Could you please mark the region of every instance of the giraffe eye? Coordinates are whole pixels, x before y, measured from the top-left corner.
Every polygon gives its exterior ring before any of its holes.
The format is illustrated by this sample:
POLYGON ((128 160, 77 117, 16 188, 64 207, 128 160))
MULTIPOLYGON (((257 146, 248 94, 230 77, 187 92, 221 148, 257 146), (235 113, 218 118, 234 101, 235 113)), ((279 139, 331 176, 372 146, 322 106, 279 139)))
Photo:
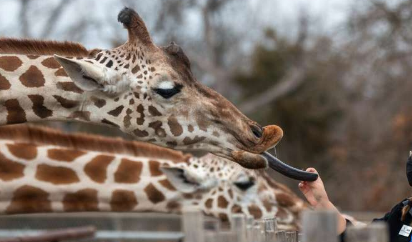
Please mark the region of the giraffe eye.
POLYGON ((172 88, 154 88, 153 91, 159 95, 166 99, 168 99, 172 97, 180 92, 183 86, 184 85, 179 84, 175 84, 172 88))
POLYGON ((234 185, 240 189, 240 190, 245 191, 254 185, 256 183, 252 180, 247 180, 249 181, 243 181, 235 182, 234 185))

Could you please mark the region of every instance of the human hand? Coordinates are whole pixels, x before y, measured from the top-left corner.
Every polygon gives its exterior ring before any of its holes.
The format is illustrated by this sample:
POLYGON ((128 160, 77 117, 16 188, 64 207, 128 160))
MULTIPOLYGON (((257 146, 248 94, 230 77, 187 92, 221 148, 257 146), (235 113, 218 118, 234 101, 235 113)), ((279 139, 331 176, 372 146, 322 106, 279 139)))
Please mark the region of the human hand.
MULTIPOLYGON (((330 202, 327 194, 322 180, 319 175, 319 178, 313 182, 309 182, 303 181, 299 183, 299 188, 306 198, 309 203, 316 209, 327 209, 331 208, 331 204, 333 206, 330 202)), ((305 171, 318 174, 318 172, 313 168, 309 168, 305 171)))

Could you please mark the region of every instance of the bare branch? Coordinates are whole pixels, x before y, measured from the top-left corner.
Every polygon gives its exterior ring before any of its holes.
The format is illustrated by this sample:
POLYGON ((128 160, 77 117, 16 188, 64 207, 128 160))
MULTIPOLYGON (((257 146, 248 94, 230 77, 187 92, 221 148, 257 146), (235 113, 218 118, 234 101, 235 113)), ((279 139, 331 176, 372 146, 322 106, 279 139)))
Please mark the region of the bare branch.
POLYGON ((20 0, 21 5, 19 15, 19 21, 21 25, 21 35, 24 37, 29 37, 31 36, 29 30, 29 25, 27 17, 27 13, 29 8, 29 0, 20 0))
POLYGON ((46 23, 40 36, 41 38, 45 38, 49 36, 51 34, 55 27, 58 19, 61 15, 61 14, 68 5, 74 1, 70 1, 62 0, 58 5, 51 13, 46 23))
POLYGON ((297 89, 304 81, 304 77, 306 68, 300 65, 290 69, 288 72, 282 79, 280 82, 270 87, 264 92, 245 101, 239 105, 239 109, 246 114, 250 114, 251 113, 258 108, 266 105, 270 103, 275 101, 280 98, 297 89))

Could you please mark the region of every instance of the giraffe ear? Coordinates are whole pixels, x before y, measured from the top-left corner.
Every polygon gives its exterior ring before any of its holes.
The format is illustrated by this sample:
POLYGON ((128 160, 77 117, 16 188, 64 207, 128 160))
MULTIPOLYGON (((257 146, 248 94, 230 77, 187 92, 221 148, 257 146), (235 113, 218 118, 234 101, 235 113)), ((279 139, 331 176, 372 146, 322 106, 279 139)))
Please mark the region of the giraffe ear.
POLYGON ((85 91, 101 91, 108 94, 119 94, 125 91, 129 88, 129 81, 126 76, 104 66, 83 60, 71 59, 55 55, 54 54, 54 57, 61 65, 64 69, 68 75, 78 87, 85 91))
POLYGON ((189 174, 189 171, 183 168, 177 167, 160 167, 161 171, 165 174, 169 181, 175 188, 181 192, 186 193, 192 193, 196 191, 201 188, 200 184, 194 176, 189 174))

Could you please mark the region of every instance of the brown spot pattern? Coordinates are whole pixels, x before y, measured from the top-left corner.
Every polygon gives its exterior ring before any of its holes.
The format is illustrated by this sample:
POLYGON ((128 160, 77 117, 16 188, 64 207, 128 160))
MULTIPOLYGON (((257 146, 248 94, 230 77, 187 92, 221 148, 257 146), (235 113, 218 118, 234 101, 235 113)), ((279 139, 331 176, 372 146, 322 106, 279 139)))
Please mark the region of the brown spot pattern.
POLYGON ((144 190, 149 200, 154 204, 156 204, 165 200, 165 196, 151 183, 145 187, 144 190))
POLYGON ((121 106, 119 106, 116 108, 108 112, 108 114, 113 116, 115 117, 119 116, 119 114, 123 111, 124 107, 122 104, 121 106))
POLYGON ((123 122, 125 127, 128 128, 131 124, 131 118, 130 114, 132 113, 132 110, 128 108, 126 111, 126 115, 124 117, 123 122))
POLYGON ((171 201, 167 203, 166 207, 169 211, 172 210, 177 210, 181 208, 181 207, 180 203, 179 203, 175 201, 171 201))
POLYGON ((63 204, 63 208, 65 212, 87 211, 98 211, 98 201, 97 194, 98 194, 97 190, 93 189, 83 189, 73 193, 69 193, 65 195, 62 202, 63 204))
POLYGON ((30 66, 30 67, 26 72, 21 75, 19 79, 20 81, 24 86, 32 88, 33 87, 40 87, 44 86, 45 82, 45 79, 43 75, 39 69, 35 66, 30 66))
POLYGON ((24 170, 25 166, 21 164, 8 159, 2 154, 0 152, 0 179, 4 181, 9 181, 15 179, 20 178, 24 176, 24 170))
POLYGON ((56 69, 60 68, 62 66, 53 58, 55 57, 50 57, 46 59, 41 62, 42 65, 49 68, 56 69))
POLYGON ((219 213, 218 216, 221 221, 228 221, 228 216, 227 215, 223 213, 219 213))
POLYGON ((83 151, 71 149, 59 148, 52 148, 54 149, 49 149, 47 152, 48 157, 53 160, 67 162, 71 162, 75 160, 77 158, 85 154, 85 152, 83 151))
POLYGON ((120 183, 136 183, 140 181, 140 177, 142 170, 143 165, 142 162, 138 162, 123 158, 117 170, 114 175, 114 178, 115 182, 120 183))
POLYGON ((132 132, 138 137, 147 137, 149 135, 147 131, 143 130, 136 129, 132 132))
POLYGON ((100 108, 106 105, 106 101, 107 100, 101 99, 94 97, 93 99, 92 97, 94 105, 99 108, 100 108))
POLYGON ((228 202, 223 196, 219 196, 217 202, 218 200, 218 207, 221 208, 227 208, 228 204, 228 202))
POLYGON ((160 137, 164 137, 166 136, 166 132, 165 131, 162 127, 162 122, 160 121, 156 121, 149 123, 149 125, 148 126, 153 129, 154 129, 156 135, 160 137))
POLYGON ((34 113, 39 117, 43 119, 48 117, 52 116, 53 112, 53 111, 44 106, 44 97, 40 95, 28 95, 28 96, 31 101, 33 105, 32 108, 34 113))
POLYGON ((149 161, 149 168, 151 176, 158 176, 163 175, 163 173, 160 169, 160 162, 156 161, 151 161, 153 160, 149 161))
POLYGON ((136 111, 141 115, 136 119, 136 121, 138 125, 142 125, 144 122, 145 115, 144 114, 144 108, 142 104, 139 104, 137 107, 136 111))
POLYGON ((137 204, 138 206, 138 202, 135 195, 133 191, 123 190, 124 189, 119 189, 114 191, 113 190, 112 197, 110 203, 112 212, 113 211, 131 211, 137 204))
POLYGON ((74 100, 70 100, 58 95, 53 95, 53 96, 61 105, 63 107, 67 109, 70 109, 75 107, 78 106, 79 102, 74 100))
POLYGON ((167 189, 171 191, 176 191, 176 188, 172 185, 168 179, 162 179, 164 180, 160 180, 159 183, 160 184, 167 189))
POLYGON ((67 73, 65 72, 64 68, 62 68, 58 69, 55 73, 54 72, 55 76, 59 76, 68 77, 67 73))
POLYGON ((162 114, 153 106, 149 106, 148 110, 151 115, 154 116, 161 116, 162 114))
POLYGON ((11 86, 10 82, 3 76, 0 73, 0 90, 8 90, 11 86))
POLYGON ((54 184, 68 184, 75 183, 80 181, 77 175, 74 171, 70 169, 65 167, 51 166, 43 164, 41 164, 37 166, 36 176, 35 174, 36 179, 54 184))
POLYGON ((182 127, 174 116, 168 118, 168 124, 173 135, 175 136, 179 136, 183 133, 183 129, 182 127))
POLYGON ((197 143, 202 141, 206 138, 204 137, 195 136, 192 140, 190 137, 186 137, 183 139, 183 143, 186 145, 189 145, 197 143))
POLYGON ((37 148, 35 145, 27 143, 15 143, 13 144, 7 144, 7 147, 9 151, 13 156, 26 160, 31 160, 37 157, 37 148))
POLYGON ((65 91, 77 93, 82 94, 83 92, 83 90, 78 87, 74 82, 58 82, 56 85, 57 88, 65 91))
POLYGON ((8 113, 7 116, 7 124, 22 123, 26 122, 26 115, 24 110, 20 105, 17 99, 10 99, 6 101, 5 102, 4 104, 6 108, 8 113))
POLYGON ((22 64, 22 62, 18 57, 14 56, 2 56, 4 57, 0 57, 0 68, 1 68, 6 71, 14 71, 18 69, 22 64))
POLYGON ((256 219, 260 219, 262 216, 262 212, 260 208, 258 206, 254 205, 250 205, 248 208, 248 210, 250 214, 251 215, 256 219))
POLYGON ((104 183, 104 182, 107 178, 106 172, 107 170, 108 165, 113 161, 114 157, 115 156, 103 155, 98 155, 85 165, 84 170, 87 176, 92 180, 98 183, 104 183))
POLYGON ((206 208, 211 209, 212 208, 213 200, 214 199, 210 198, 206 200, 205 205, 206 208))
POLYGON ((193 126, 192 125, 188 125, 188 130, 189 132, 193 132, 194 130, 193 126))
POLYGON ((276 200, 280 206, 286 206, 284 207, 294 206, 295 204, 295 200, 291 195, 284 193, 278 193, 280 194, 276 194, 276 200))
POLYGON ((10 204, 6 209, 6 213, 23 213, 44 212, 52 212, 51 206, 51 202, 48 198, 48 193, 43 190, 42 189, 27 185, 23 185, 25 186, 20 187, 14 192, 13 197, 10 204))
POLYGON ((242 208, 238 205, 236 204, 232 206, 231 211, 233 213, 242 213, 242 208))

